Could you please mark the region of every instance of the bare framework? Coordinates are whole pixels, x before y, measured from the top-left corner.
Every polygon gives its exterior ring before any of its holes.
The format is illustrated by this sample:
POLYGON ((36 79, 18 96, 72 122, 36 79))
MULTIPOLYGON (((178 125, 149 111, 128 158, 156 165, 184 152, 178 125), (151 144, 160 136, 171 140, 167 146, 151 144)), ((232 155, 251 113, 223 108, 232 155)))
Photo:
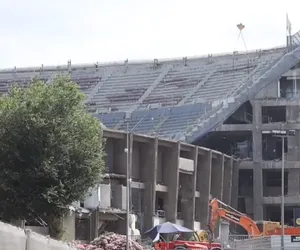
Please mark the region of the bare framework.
POLYGON ((207 222, 208 208, 209 201, 212 196, 222 200, 228 204, 237 207, 238 189, 238 161, 232 157, 217 151, 194 145, 182 142, 164 139, 160 139, 150 136, 135 134, 130 134, 129 138, 130 142, 127 143, 127 134, 123 131, 104 129, 103 133, 106 140, 107 165, 109 172, 119 175, 126 175, 127 171, 126 160, 126 145, 130 145, 128 150, 130 157, 130 173, 132 181, 131 188, 140 190, 143 196, 141 208, 144 218, 144 228, 151 228, 153 225, 153 218, 156 213, 156 196, 163 193, 165 198, 165 219, 175 223, 177 219, 183 220, 184 225, 193 228, 195 222, 200 222, 200 224, 205 226, 207 222), (178 203, 182 204, 179 212, 178 203))

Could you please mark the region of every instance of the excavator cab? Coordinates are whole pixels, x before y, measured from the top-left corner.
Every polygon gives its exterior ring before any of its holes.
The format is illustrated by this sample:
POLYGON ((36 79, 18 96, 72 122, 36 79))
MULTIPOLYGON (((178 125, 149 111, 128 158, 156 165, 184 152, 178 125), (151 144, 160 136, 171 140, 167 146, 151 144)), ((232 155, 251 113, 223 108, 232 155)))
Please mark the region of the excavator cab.
POLYGON ((256 224, 260 232, 264 235, 268 234, 266 233, 273 230, 280 229, 281 227, 281 226, 280 222, 266 221, 257 221, 256 224))

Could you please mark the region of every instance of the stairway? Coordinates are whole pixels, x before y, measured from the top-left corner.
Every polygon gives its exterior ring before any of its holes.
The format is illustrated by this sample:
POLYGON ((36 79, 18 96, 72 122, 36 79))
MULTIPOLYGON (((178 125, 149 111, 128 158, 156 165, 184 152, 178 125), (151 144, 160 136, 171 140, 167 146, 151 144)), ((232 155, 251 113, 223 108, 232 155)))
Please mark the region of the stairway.
POLYGON ((253 98, 258 92, 264 88, 271 82, 280 78, 282 74, 283 74, 300 61, 300 46, 290 52, 283 55, 271 61, 269 65, 267 65, 261 76, 254 80, 249 80, 233 93, 234 101, 229 103, 227 99, 223 101, 220 106, 214 114, 205 117, 201 120, 199 124, 195 125, 191 130, 191 132, 185 135, 181 135, 180 139, 191 143, 202 138, 206 134, 221 124, 241 106, 244 103, 248 100, 253 98))

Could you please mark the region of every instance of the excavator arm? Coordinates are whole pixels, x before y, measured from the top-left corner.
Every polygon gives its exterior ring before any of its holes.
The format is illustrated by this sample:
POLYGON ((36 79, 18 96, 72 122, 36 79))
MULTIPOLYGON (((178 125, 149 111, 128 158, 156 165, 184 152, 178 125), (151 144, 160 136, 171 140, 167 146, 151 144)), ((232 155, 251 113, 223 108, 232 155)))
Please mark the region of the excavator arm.
POLYGON ((241 226, 248 232, 249 236, 253 237, 254 236, 260 236, 261 234, 255 222, 250 218, 246 215, 225 204, 217 199, 212 199, 210 203, 209 208, 210 208, 209 213, 208 228, 211 235, 213 235, 213 231, 214 232, 219 221, 221 219, 228 221, 241 226))

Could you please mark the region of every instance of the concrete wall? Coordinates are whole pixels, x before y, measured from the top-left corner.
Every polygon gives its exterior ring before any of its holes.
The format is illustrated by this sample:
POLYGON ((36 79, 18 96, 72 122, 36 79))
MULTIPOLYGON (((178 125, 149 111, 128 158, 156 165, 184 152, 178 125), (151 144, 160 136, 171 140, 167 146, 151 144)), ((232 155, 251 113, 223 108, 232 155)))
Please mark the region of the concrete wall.
MULTIPOLYGON (((184 143, 159 139, 147 136, 132 134, 129 143, 130 173, 132 180, 131 189, 140 189, 141 193, 133 191, 133 202, 137 208, 141 208, 139 212, 143 214, 143 229, 146 230, 152 227, 160 219, 164 219, 168 221, 181 223, 190 228, 198 228, 200 224, 206 227, 207 221, 209 200, 211 195, 216 198, 223 199, 229 204, 237 204, 237 180, 233 180, 233 175, 238 179, 238 164, 234 164, 236 161, 230 157, 219 152, 196 146, 184 143), (156 218, 156 192, 164 192, 164 218, 156 218), (180 196, 181 215, 178 214, 178 199, 180 196), (231 189, 235 184, 235 190, 231 189), (135 199, 141 199, 140 203, 135 199)), ((109 143, 106 149, 110 166, 107 167, 111 172, 125 176, 126 172, 126 154, 124 150, 126 147, 126 133, 119 131, 105 130, 104 135, 109 143), (113 156, 109 151, 113 149, 113 156)), ((113 208, 124 209, 125 199, 125 187, 120 184, 127 185, 125 180, 119 180, 119 185, 111 186, 113 203, 111 203, 113 208)))
POLYGON ((19 228, 0 222, 0 242, 1 250, 46 250, 50 249, 63 250, 73 250, 77 249, 70 246, 65 243, 57 241, 45 236, 40 235, 29 230, 25 231, 19 228))
POLYGON ((278 88, 278 81, 273 81, 275 82, 270 83, 267 88, 261 90, 256 96, 256 98, 275 98, 279 97, 278 88))

